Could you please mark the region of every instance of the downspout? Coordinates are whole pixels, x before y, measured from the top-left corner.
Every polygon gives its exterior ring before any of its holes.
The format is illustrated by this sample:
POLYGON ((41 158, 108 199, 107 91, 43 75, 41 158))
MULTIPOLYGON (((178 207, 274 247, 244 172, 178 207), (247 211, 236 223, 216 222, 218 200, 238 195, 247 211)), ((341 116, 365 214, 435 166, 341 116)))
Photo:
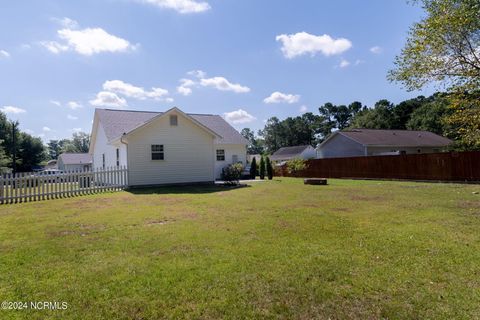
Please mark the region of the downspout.
POLYGON ((126 134, 125 131, 122 136, 120 138, 120 142, 126 146, 126 160, 127 176, 127 180, 126 184, 128 185, 130 179, 129 179, 128 162, 128 143, 127 143, 123 141, 123 137, 127 135, 126 134))

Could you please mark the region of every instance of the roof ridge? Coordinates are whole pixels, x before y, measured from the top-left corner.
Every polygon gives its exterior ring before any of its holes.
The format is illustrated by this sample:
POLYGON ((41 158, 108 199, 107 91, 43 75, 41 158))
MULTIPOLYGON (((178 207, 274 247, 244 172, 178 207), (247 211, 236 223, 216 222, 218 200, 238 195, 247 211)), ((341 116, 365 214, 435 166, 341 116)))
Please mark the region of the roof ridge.
MULTIPOLYGON (((112 111, 117 112, 129 112, 148 113, 154 113, 158 114, 165 113, 165 111, 154 111, 144 110, 146 111, 138 110, 132 110, 120 109, 102 108, 98 108, 98 110, 112 111)), ((186 113, 184 114, 190 115, 209 116, 220 116, 216 114, 211 114, 195 113, 186 113)))

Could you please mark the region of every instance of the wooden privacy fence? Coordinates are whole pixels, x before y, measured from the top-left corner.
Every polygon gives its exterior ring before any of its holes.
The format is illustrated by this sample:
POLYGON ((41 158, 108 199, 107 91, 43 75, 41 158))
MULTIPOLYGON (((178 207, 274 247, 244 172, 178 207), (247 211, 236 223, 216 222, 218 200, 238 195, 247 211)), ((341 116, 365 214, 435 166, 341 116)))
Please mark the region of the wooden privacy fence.
POLYGON ((34 172, 11 174, 0 175, 0 204, 18 203, 70 197, 109 191, 115 191, 124 189, 128 184, 128 172, 127 168, 122 166, 102 169, 88 170, 80 170, 54 173, 44 172, 34 172))
MULTIPOLYGON (((307 168, 293 175, 299 177, 347 178, 397 179, 416 180, 461 181, 480 181, 480 152, 453 152, 449 153, 418 154, 404 155, 358 157, 342 158, 316 159, 307 161, 307 168)), ((278 175, 291 176, 285 165, 277 169, 278 175)))

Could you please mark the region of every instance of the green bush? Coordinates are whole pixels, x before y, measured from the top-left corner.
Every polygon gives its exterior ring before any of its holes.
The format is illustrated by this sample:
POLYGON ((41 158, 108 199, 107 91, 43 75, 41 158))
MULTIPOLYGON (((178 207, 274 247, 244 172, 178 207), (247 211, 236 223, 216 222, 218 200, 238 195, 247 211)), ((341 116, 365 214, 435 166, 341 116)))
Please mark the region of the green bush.
POLYGON ((268 156, 266 158, 266 166, 267 176, 269 180, 272 180, 273 178, 273 169, 272 164, 268 156))
POLYGON ((254 156, 253 158, 250 169, 250 177, 251 179, 255 179, 257 174, 257 170, 256 159, 254 156))
POLYGON ((222 173, 221 177, 225 184, 234 185, 238 185, 243 171, 243 167, 241 163, 235 163, 237 164, 232 164, 227 166, 222 169, 222 173))
POLYGON ((287 160, 286 166, 287 164, 287 169, 288 173, 294 175, 303 170, 307 168, 306 160, 298 158, 296 158, 288 161, 287 160))
POLYGON ((265 161, 263 156, 261 156, 259 172, 260 172, 260 179, 262 179, 262 181, 265 177, 265 161))

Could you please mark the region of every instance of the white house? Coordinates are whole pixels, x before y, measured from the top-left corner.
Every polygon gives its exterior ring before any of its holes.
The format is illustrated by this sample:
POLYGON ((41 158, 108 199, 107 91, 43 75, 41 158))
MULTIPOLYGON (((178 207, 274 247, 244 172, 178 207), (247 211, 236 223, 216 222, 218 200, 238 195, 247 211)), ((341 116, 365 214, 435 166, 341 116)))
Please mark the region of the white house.
POLYGON ((81 171, 90 169, 92 166, 92 160, 93 160, 91 155, 87 153, 63 153, 59 155, 57 162, 56 160, 56 165, 60 171, 81 171))
POLYGON ((126 166, 128 170, 128 182, 130 186, 201 183, 212 182, 221 177, 222 168, 232 163, 239 162, 246 165, 246 149, 248 142, 231 126, 221 116, 208 114, 186 114, 176 107, 164 112, 136 111, 104 109, 95 109, 89 153, 93 156, 93 162, 94 168, 101 168, 119 166, 126 166))
POLYGON ((431 153, 440 152, 453 142, 451 140, 428 131, 398 130, 366 129, 352 129, 350 130, 337 131, 333 133, 317 147, 317 158, 327 158, 350 157, 366 156, 385 155, 408 154, 431 153))

